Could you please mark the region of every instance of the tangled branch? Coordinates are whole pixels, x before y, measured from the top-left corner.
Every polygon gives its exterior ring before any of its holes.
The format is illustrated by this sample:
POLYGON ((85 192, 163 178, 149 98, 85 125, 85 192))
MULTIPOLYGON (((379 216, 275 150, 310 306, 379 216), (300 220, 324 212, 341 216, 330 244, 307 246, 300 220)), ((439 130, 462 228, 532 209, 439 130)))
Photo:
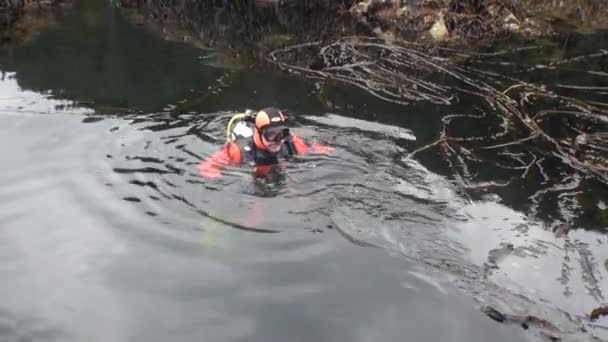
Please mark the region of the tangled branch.
MULTIPOLYGON (((608 185, 608 106, 602 103, 587 101, 558 94, 547 86, 524 82, 513 77, 458 64, 445 55, 468 59, 483 58, 482 54, 462 53, 447 49, 437 49, 433 55, 415 43, 390 44, 379 38, 348 36, 324 45, 319 41, 290 46, 270 53, 267 59, 285 70, 315 79, 334 80, 353 85, 385 101, 405 105, 420 101, 443 105, 454 104, 462 94, 479 96, 486 108, 478 108, 476 113, 445 115, 436 140, 410 152, 405 160, 432 148, 439 148, 447 161, 455 170, 464 187, 475 188, 482 184, 500 184, 495 182, 476 182, 470 168, 475 164, 490 163, 494 167, 520 173, 500 185, 507 185, 517 179, 526 179, 536 170, 546 183, 551 176, 543 165, 550 158, 557 159, 573 173, 590 176, 608 185), (474 135, 468 132, 455 136, 452 123, 457 120, 476 120, 487 124, 490 132, 480 135, 474 135), (301 56, 312 56, 314 61, 303 65, 301 56), (505 91, 497 89, 507 85, 505 91)), ((551 67, 606 55, 605 50, 601 52, 550 63, 551 67)), ((544 189, 531 197, 535 201, 550 189, 544 189)), ((558 90, 569 86, 555 85, 558 90)))

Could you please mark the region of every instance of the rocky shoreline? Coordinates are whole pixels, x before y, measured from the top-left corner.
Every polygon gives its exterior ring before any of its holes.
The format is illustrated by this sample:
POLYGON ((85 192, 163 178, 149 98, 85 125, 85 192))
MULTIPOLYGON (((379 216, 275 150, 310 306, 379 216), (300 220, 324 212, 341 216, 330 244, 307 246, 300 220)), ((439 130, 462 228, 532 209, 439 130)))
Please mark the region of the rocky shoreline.
MULTIPOLYGON (((314 0, 303 2, 292 0, 228 0, 208 1, 186 0, 116 0, 113 4, 120 7, 139 23, 162 32, 165 38, 187 41, 201 47, 248 51, 256 50, 261 55, 281 46, 300 43, 306 40, 325 39, 335 39, 341 36, 359 34, 378 37, 390 43, 398 40, 433 45, 467 45, 490 42, 515 35, 527 38, 541 37, 563 29, 574 30, 588 30, 608 28, 608 2, 599 0, 583 0, 575 2, 548 0, 544 1, 524 0, 314 0)), ((71 4, 71 0, 9 0, 0 6, 0 30, 2 46, 26 40, 36 32, 52 23, 51 10, 71 4)))
POLYGON ((597 0, 582 0, 575 3, 563 1, 502 0, 320 0, 301 2, 290 0, 244 0, 205 2, 192 0, 172 1, 150 0, 120 0, 120 7, 132 10, 131 14, 135 13, 139 22, 161 26, 164 33, 175 32, 186 40, 204 46, 215 47, 224 38, 229 48, 236 48, 241 40, 273 43, 256 47, 268 50, 282 44, 300 43, 306 39, 313 40, 362 33, 380 38, 389 42, 402 40, 432 45, 466 45, 489 42, 515 35, 525 38, 533 38, 548 35, 563 29, 574 30, 583 30, 608 28, 608 2, 597 0), (283 39, 276 40, 277 33, 283 34, 283 39))
POLYGON ((459 44, 483 41, 489 41, 513 35, 531 38, 551 34, 565 27, 572 29, 608 28, 608 3, 604 1, 584 0, 576 3, 561 1, 539 1, 523 0, 519 1, 483 0, 365 0, 354 3, 348 11, 358 20, 371 26, 376 33, 381 36, 398 37, 404 39, 427 43, 450 42, 459 44))

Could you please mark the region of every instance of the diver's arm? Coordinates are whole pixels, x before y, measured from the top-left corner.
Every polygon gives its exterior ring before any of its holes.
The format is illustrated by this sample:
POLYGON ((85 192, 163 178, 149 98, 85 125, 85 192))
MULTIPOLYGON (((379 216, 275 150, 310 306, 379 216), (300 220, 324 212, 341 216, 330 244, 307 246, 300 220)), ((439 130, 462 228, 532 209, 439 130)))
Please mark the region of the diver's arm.
POLYGON ((317 143, 313 143, 309 146, 298 136, 294 133, 291 133, 291 139, 294 146, 297 154, 303 154, 310 150, 310 151, 314 152, 325 153, 331 153, 335 148, 328 146, 317 143))
POLYGON ((296 154, 303 154, 307 152, 308 148, 308 147, 304 141, 298 136, 294 133, 292 131, 291 136, 291 141, 295 149, 296 154))
POLYGON ((310 147, 310 150, 314 152, 325 153, 330 153, 334 151, 336 149, 333 147, 329 146, 314 142, 310 147))
POLYGON ((199 163, 198 167, 200 175, 210 178, 216 178, 221 177, 220 171, 221 167, 230 164, 238 164, 241 160, 240 151, 238 147, 235 143, 231 143, 223 146, 222 149, 213 153, 208 157, 204 160, 199 163))

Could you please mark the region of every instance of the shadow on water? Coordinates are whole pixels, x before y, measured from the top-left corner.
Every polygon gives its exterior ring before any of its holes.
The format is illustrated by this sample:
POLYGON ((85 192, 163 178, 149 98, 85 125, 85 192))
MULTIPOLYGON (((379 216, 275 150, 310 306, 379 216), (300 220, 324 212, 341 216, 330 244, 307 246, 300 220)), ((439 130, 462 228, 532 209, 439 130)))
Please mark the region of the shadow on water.
POLYGON ((0 316, 7 316, 9 336, 22 329, 14 316, 36 325, 37 316, 56 317, 43 325, 81 340, 98 334, 102 323, 104 340, 162 340, 170 330, 188 340, 209 336, 224 340, 310 339, 311 330, 319 340, 393 340, 407 335, 416 340, 499 341, 521 340, 522 325, 534 336, 579 340, 590 335, 606 338, 606 324, 588 319, 588 312, 605 302, 607 249, 605 181, 567 165, 544 144, 528 144, 479 154, 477 140, 453 140, 412 153, 438 140, 442 131, 451 136, 494 136, 503 129, 498 106, 478 94, 502 93, 521 80, 551 89, 558 96, 535 99, 536 92, 518 91, 516 101, 529 113, 559 109, 540 123, 549 136, 573 140, 585 131, 588 156, 602 159, 596 134, 606 130, 605 114, 585 105, 605 101, 607 54, 595 42, 605 42, 605 32, 590 36, 565 36, 524 49, 472 54, 454 63, 429 55, 445 72, 427 71, 421 62, 413 74, 434 91, 456 95, 446 103, 421 99, 405 105, 383 100, 353 85, 242 66, 234 68, 217 64, 218 51, 198 50, 182 43, 166 42, 131 24, 101 2, 83 1, 61 19, 61 24, 24 46, 0 57, 7 78, 1 83, 3 155, 7 158, 0 197, 6 205, 0 213, 0 221, 11 227, 0 234, 0 245, 6 247, 2 272, 10 276, 0 316), (309 142, 316 141, 336 147, 335 153, 302 155, 281 170, 279 180, 257 183, 246 168, 228 167, 221 179, 207 180, 197 173, 197 163, 221 147, 225 126, 233 111, 275 104, 292 112, 294 129, 309 142), (518 326, 496 326, 454 293, 455 287, 469 294, 493 319, 518 326), (481 88, 462 81, 461 75, 486 82, 481 88), (63 284, 44 295, 40 283, 63 284), (577 120, 569 121, 572 103, 579 105, 577 120), (374 249, 355 246, 379 247, 399 257, 390 258, 374 249))

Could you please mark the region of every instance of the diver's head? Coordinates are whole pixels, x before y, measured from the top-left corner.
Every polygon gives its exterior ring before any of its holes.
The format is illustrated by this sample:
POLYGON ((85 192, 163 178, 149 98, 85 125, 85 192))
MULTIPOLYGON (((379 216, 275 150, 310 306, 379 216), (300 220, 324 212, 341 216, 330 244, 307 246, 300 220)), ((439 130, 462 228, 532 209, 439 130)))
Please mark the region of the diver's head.
POLYGON ((257 148, 273 153, 277 153, 280 151, 282 143, 289 137, 289 130, 285 125, 285 117, 279 110, 273 107, 269 107, 261 110, 256 114, 254 141, 257 148))

